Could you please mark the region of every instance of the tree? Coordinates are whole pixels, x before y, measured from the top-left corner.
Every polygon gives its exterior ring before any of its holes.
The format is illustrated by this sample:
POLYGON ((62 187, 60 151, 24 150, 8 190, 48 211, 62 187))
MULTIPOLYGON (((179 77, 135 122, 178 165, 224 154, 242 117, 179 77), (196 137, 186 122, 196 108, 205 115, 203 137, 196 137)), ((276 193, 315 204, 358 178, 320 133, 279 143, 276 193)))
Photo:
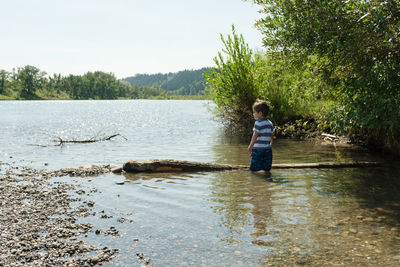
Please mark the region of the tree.
POLYGON ((202 94, 205 88, 205 80, 203 74, 204 72, 208 72, 210 68, 201 68, 203 69, 191 70, 185 70, 174 73, 160 74, 162 73, 152 74, 137 74, 132 77, 128 77, 122 80, 141 87, 147 86, 154 87, 161 87, 165 92, 169 92, 173 95, 197 95, 202 94))
POLYGON ((26 98, 30 99, 32 98, 36 98, 35 94, 37 90, 41 88, 43 83, 44 82, 46 73, 35 67, 34 66, 26 65, 26 66, 22 68, 18 68, 17 75, 17 79, 21 85, 22 89, 21 95, 26 98))
POLYGON ((4 90, 8 87, 9 79, 8 81, 10 73, 8 73, 8 72, 4 70, 0 70, 0 94, 2 94, 6 91, 4 90))
POLYGON ((256 66, 253 52, 245 42, 243 36, 236 33, 234 26, 232 26, 232 36, 228 35, 226 39, 221 35, 221 39, 225 48, 214 59, 217 68, 211 68, 209 73, 204 74, 212 97, 217 106, 216 111, 218 116, 222 118, 224 122, 231 126, 231 130, 241 131, 249 129, 253 123, 252 118, 252 105, 257 98, 256 77, 255 79, 256 70, 256 66))
POLYGON ((82 76, 82 80, 84 85, 84 92, 83 94, 85 98, 102 99, 116 99, 118 96, 118 87, 117 83, 118 81, 114 74, 110 73, 101 72, 100 70, 95 72, 89 72, 82 76))
POLYGON ((298 58, 303 59, 313 55, 321 59, 325 80, 333 86, 337 99, 338 107, 334 119, 338 121, 336 125, 343 125, 342 130, 361 134, 376 140, 384 140, 389 144, 398 143, 400 132, 400 36, 399 32, 400 24, 400 5, 398 0, 384 1, 353 0, 343 1, 316 0, 312 1, 282 0, 278 1, 270 0, 254 0, 254 2, 262 5, 265 16, 257 24, 265 36, 264 41, 267 51, 283 51, 287 54, 295 54, 298 58))
POLYGON ((53 74, 53 77, 49 77, 48 82, 48 90, 52 91, 57 94, 61 94, 60 93, 62 89, 62 78, 61 74, 53 74))
POLYGON ((82 92, 83 84, 81 76, 73 75, 70 74, 69 76, 63 78, 63 87, 65 92, 73 99, 86 99, 82 97, 82 92))

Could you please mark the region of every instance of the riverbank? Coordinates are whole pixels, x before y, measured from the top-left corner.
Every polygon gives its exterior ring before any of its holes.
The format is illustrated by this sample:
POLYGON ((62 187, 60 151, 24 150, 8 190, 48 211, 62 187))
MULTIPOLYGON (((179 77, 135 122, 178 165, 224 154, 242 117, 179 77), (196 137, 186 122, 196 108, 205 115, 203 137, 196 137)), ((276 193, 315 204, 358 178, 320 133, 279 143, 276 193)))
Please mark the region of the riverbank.
POLYGON ((390 146, 382 141, 384 140, 377 140, 367 136, 367 135, 356 134, 348 135, 345 133, 340 134, 332 133, 330 128, 328 127, 329 123, 327 122, 318 122, 312 118, 307 119, 300 119, 288 122, 282 125, 276 125, 275 137, 280 138, 284 138, 302 140, 306 140, 323 144, 333 144, 339 146, 352 146, 356 148, 365 149, 377 154, 385 155, 389 155, 395 158, 400 158, 400 144, 396 145, 394 143, 390 146))
POLYGON ((1 163, 0 167, 4 170, 0 176, 0 230, 1 234, 0 243, 0 266, 61 266, 91 266, 108 262, 113 259, 120 249, 114 248, 102 247, 89 244, 81 240, 83 236, 87 236, 90 233, 103 234, 112 234, 118 231, 114 228, 106 229, 94 229, 92 223, 79 223, 79 218, 96 215, 93 211, 94 201, 84 201, 80 196, 85 193, 90 196, 91 192, 86 192, 69 183, 51 180, 53 177, 66 175, 79 176, 89 176, 102 174, 111 171, 106 167, 91 168, 78 170, 68 169, 51 172, 44 170, 40 171, 28 168, 1 163))

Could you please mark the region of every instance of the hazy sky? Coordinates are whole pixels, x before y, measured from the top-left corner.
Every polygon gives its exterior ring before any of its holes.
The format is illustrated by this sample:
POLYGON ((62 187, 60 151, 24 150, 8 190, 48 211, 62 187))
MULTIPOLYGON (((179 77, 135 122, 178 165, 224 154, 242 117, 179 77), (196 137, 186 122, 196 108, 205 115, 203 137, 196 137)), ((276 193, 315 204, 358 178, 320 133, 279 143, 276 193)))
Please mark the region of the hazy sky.
POLYGON ((214 65, 213 59, 222 48, 221 33, 225 36, 230 33, 232 24, 236 26, 237 32, 242 33, 250 48, 261 48, 261 33, 253 27, 256 19, 262 16, 257 12, 260 6, 238 0, 68 0, 0 0, 0 68, 10 71, 14 68, 32 65, 50 74, 56 73, 67 74, 83 74, 88 71, 100 70, 114 73, 119 79, 139 73, 173 72, 186 69, 195 69, 214 65))

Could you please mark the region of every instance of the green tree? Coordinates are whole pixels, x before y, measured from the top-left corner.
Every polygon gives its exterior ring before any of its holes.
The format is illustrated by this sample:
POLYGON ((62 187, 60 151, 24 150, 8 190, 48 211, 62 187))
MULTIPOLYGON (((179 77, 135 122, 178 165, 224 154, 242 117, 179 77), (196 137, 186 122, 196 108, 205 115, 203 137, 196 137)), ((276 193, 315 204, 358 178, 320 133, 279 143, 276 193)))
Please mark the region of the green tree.
POLYGON ((63 87, 65 92, 73 99, 85 99, 82 95, 81 90, 82 92, 83 84, 82 77, 77 75, 70 75, 68 76, 63 78, 63 87))
POLYGON ((271 113, 269 117, 278 125, 282 125, 288 122, 293 122, 298 119, 303 118, 316 118, 319 112, 318 108, 333 97, 329 93, 327 84, 323 80, 319 71, 319 62, 313 57, 309 57, 302 66, 295 64, 296 58, 292 56, 281 55, 281 53, 271 53, 257 57, 256 63, 258 66, 256 80, 259 91, 258 99, 267 99, 271 104, 271 113))
POLYGON ((174 73, 160 74, 162 73, 152 74, 138 74, 132 77, 128 77, 122 80, 141 87, 147 86, 154 87, 160 87, 166 92, 170 92, 171 95, 197 95, 202 94, 205 88, 205 80, 203 74, 205 72, 209 72, 209 68, 204 68, 196 70, 185 70, 174 73))
POLYGON ((48 90, 50 90, 57 94, 60 94, 62 89, 62 78, 61 74, 53 74, 53 77, 49 77, 48 82, 48 90))
POLYGON ((267 51, 283 51, 287 54, 294 54, 300 59, 305 59, 312 55, 319 58, 326 82, 332 86, 338 105, 331 117, 338 126, 337 130, 344 130, 366 136, 373 140, 383 140, 387 144, 392 145, 399 144, 400 128, 400 96, 399 92, 400 84, 400 4, 398 0, 386 1, 353 0, 345 1, 332 1, 324 0, 308 1, 286 0, 254 0, 254 2, 262 5, 265 16, 257 24, 265 36, 264 41, 267 51))
POLYGON ((8 72, 4 70, 0 70, 0 94, 4 94, 6 89, 7 88, 9 83, 9 79, 10 73, 8 73, 8 72))
POLYGON ((131 96, 132 91, 134 91, 136 86, 131 85, 129 82, 123 81, 118 80, 116 86, 117 84, 117 89, 118 97, 123 98, 127 98, 129 97, 134 98, 138 98, 136 97, 131 96))
POLYGON ((232 26, 232 36, 228 35, 226 39, 221 35, 221 39, 224 46, 223 50, 214 59, 217 68, 211 68, 209 73, 204 73, 208 86, 210 92, 213 99, 217 106, 216 111, 217 115, 221 117, 225 123, 229 125, 232 130, 239 131, 248 130, 252 124, 252 105, 256 99, 259 91, 256 87, 256 66, 253 52, 245 42, 243 36, 236 33, 234 26, 232 26))
POLYGON ((36 94, 36 90, 41 89, 43 84, 45 81, 45 77, 46 73, 35 67, 34 66, 26 65, 26 66, 22 68, 18 68, 17 75, 17 79, 19 82, 21 86, 22 91, 21 92, 21 96, 28 99, 37 98, 36 94))

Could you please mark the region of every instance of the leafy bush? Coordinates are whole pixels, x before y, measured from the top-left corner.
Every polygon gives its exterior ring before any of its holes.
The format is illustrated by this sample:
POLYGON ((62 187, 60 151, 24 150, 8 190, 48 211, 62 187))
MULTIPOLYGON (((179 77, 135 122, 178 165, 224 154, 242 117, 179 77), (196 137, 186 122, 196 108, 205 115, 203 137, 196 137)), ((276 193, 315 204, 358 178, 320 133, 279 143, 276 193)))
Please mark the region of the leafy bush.
POLYGON ((216 113, 228 127, 233 131, 247 131, 253 123, 252 118, 252 105, 257 98, 258 94, 258 90, 256 81, 257 67, 256 60, 254 54, 245 42, 243 36, 236 33, 234 26, 232 26, 232 36, 229 35, 226 39, 221 35, 221 39, 224 45, 224 49, 214 59, 217 68, 211 68, 209 73, 204 73, 208 86, 209 91, 216 105, 216 113))
POLYGON ((259 20, 258 27, 263 32, 265 45, 269 51, 283 51, 295 54, 302 59, 306 59, 310 56, 315 56, 321 64, 325 82, 330 84, 332 93, 336 98, 336 103, 328 118, 332 120, 333 129, 337 131, 344 131, 372 142, 390 147, 400 147, 399 139, 400 135, 400 37, 399 33, 400 23, 400 6, 398 1, 330 1, 254 0, 254 2, 261 5, 265 17, 259 20))
POLYGON ((238 132, 249 131, 253 124, 252 105, 256 99, 268 100, 271 104, 271 113, 269 117, 276 124, 284 124, 289 121, 294 121, 302 117, 312 117, 320 106, 315 103, 322 103, 328 94, 325 93, 327 85, 322 80, 315 58, 310 57, 307 64, 295 67, 295 60, 293 56, 276 53, 265 54, 255 53, 249 49, 242 36, 237 34, 232 26, 232 35, 225 38, 221 36, 224 48, 215 59, 216 67, 211 69, 209 73, 204 74, 208 83, 208 89, 216 105, 216 114, 227 124, 228 128, 238 132))

